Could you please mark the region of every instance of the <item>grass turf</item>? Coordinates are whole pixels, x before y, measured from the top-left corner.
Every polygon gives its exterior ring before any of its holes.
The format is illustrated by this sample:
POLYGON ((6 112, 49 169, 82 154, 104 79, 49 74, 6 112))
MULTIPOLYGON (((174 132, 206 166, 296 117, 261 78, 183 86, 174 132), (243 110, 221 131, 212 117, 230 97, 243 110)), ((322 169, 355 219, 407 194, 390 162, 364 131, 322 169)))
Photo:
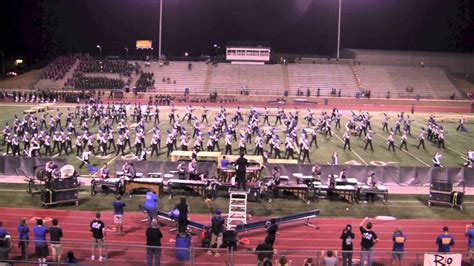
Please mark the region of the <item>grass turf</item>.
MULTIPOLYGON (((469 207, 474 205, 474 196, 467 196, 465 200, 466 208, 462 211, 440 206, 428 207, 426 203, 429 197, 422 195, 390 195, 389 201, 385 203, 381 202, 352 204, 346 202, 322 200, 308 204, 296 199, 274 199, 272 203, 263 202, 259 203, 248 202, 248 212, 256 216, 276 216, 292 214, 309 210, 321 209, 321 217, 351 217, 360 218, 368 216, 374 217, 379 215, 392 216, 402 219, 470 219, 474 216, 474 209, 469 207)), ((27 186, 23 184, 2 184, 0 202, 0 207, 41 208, 40 195, 32 196, 26 193, 27 186)), ((99 194, 91 197, 89 187, 82 187, 80 194, 80 206, 60 205, 53 207, 58 209, 71 210, 112 211, 112 201, 116 199, 114 195, 99 194)), ((220 208, 226 213, 228 209, 228 198, 220 197, 208 203, 198 196, 186 195, 186 199, 191 207, 191 213, 209 214, 216 208, 220 208)), ((133 212, 139 211, 137 206, 144 203, 144 195, 134 194, 132 198, 124 197, 124 201, 127 205, 126 210, 133 212)), ((160 199, 159 208, 165 211, 171 210, 179 200, 179 196, 169 199, 166 195, 160 199)))
MULTIPOLYGON (((343 129, 337 130, 333 127, 334 137, 328 138, 321 134, 318 135, 318 149, 311 149, 310 154, 311 162, 318 162, 324 164, 331 161, 331 156, 334 151, 339 151, 339 160, 341 164, 372 165, 424 166, 432 166, 431 160, 438 149, 434 144, 426 141, 427 150, 420 150, 416 149, 418 135, 422 126, 426 128, 426 120, 429 114, 425 113, 417 113, 412 116, 412 135, 408 140, 408 152, 401 151, 391 152, 387 151, 386 144, 387 133, 382 131, 383 112, 371 112, 372 117, 371 122, 373 129, 376 133, 373 142, 375 151, 364 151, 364 142, 357 137, 351 137, 352 152, 342 150, 342 136, 344 132, 344 126, 350 117, 350 111, 342 111, 343 116, 341 123, 343 129)), ((461 167, 464 162, 459 156, 466 156, 467 149, 474 148, 472 140, 474 127, 471 123, 466 125, 468 132, 459 132, 455 130, 456 126, 455 121, 463 114, 434 114, 440 119, 445 131, 446 149, 441 149, 443 155, 443 165, 451 167, 461 167)), ((22 111, 31 107, 27 105, 9 104, 1 104, 0 109, 0 124, 13 121, 15 114, 22 117, 22 111)), ((167 112, 170 107, 160 107, 160 128, 162 132, 162 145, 163 147, 166 137, 166 130, 171 127, 168 121, 167 112)), ((95 166, 99 166, 105 162, 110 163, 110 168, 114 169, 115 160, 120 160, 122 156, 115 156, 115 152, 109 152, 106 158, 96 157, 91 157, 90 161, 95 166)), ((87 169, 78 169, 80 162, 73 153, 67 156, 68 163, 76 167, 80 174, 88 174, 87 169)), ((151 157, 147 160, 169 160, 166 156, 166 150, 162 147, 158 156, 151 157)), ((306 110, 300 110, 300 117, 299 128, 306 128, 306 122, 303 118, 306 114, 306 110)), ((208 114, 209 121, 213 121, 218 109, 212 109, 208 114)), ((211 125, 204 125, 202 129, 204 133, 204 146, 207 141, 207 131, 211 125)), ((283 141, 285 135, 283 126, 277 126, 278 133, 283 141)), ((389 126, 393 126, 396 115, 393 111, 390 115, 389 126)), ((146 122, 146 131, 150 132, 153 127, 153 121, 146 122)), ((176 113, 180 118, 185 114, 184 108, 179 108, 176 113)), ((230 121, 235 109, 228 108, 228 121, 230 121)), ((246 145, 249 153, 253 153, 254 143, 246 145)), ((238 143, 233 143, 233 153, 238 154, 238 143)), ((151 132, 146 136, 146 144, 150 144, 151 132)), ((395 143, 397 147, 400 142, 400 136, 395 136, 395 143)), ((191 126, 183 122, 188 132, 192 132, 191 126)), ((200 106, 194 106, 198 109, 194 114, 200 117, 200 106)), ((239 124, 239 129, 243 129, 247 126, 245 122, 239 124)), ((66 113, 66 106, 61 104, 60 111, 66 113)), ((7 146, 0 146, 0 153, 4 153, 7 146)), ((225 140, 221 139, 219 145, 223 150, 225 140)), ((91 127, 91 132, 96 134, 98 127, 91 127)), ((55 114, 57 109, 48 111, 49 114, 55 114)), ((272 116, 269 120, 273 123, 276 117, 272 116)), ((276 110, 271 108, 271 114, 275 114, 276 110)), ((319 115, 320 110, 312 110, 319 115)), ((134 142, 134 133, 130 141, 134 142)), ((243 115, 247 120, 245 109, 243 115)), ((286 111, 294 112, 294 110, 287 109, 286 111)), ((130 150, 126 149, 127 154, 130 154, 130 150)), ((57 157, 58 153, 52 156, 57 157)))

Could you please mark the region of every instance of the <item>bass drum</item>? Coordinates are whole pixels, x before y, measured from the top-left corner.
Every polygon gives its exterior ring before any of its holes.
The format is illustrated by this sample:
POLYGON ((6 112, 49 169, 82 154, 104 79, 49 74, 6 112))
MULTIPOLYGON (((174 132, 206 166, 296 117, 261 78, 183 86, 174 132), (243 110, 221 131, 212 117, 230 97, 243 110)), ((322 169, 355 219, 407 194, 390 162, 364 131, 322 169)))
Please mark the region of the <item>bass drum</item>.
POLYGON ((45 168, 44 167, 40 167, 35 170, 35 175, 34 173, 35 178, 36 178, 41 181, 47 181, 48 179, 48 174, 45 168))

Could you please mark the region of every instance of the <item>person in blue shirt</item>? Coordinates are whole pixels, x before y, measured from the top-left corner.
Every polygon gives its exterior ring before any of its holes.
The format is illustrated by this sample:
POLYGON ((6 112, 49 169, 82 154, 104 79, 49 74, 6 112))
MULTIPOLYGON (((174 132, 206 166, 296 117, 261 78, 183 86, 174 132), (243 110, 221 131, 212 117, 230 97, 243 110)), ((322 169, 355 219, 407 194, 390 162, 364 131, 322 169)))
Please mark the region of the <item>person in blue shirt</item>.
POLYGON ((438 252, 441 252, 446 253, 450 252, 450 249, 455 243, 453 236, 449 234, 449 230, 447 226, 446 226, 444 227, 443 228, 443 234, 439 235, 437 238, 436 242, 438 246, 438 252))
POLYGON ((403 265, 403 260, 404 250, 405 252, 404 246, 406 241, 406 237, 403 233, 402 229, 401 228, 397 228, 393 235, 392 239, 393 243, 392 256, 392 265, 396 265, 397 260, 398 261, 398 265, 403 265))
POLYGON ((0 221, 0 239, 6 238, 4 237, 7 235, 9 235, 8 231, 3 227, 3 223, 4 222, 0 221))
POLYGON ((20 225, 19 223, 17 230, 18 228, 19 242, 20 240, 19 245, 21 252, 21 256, 25 261, 27 258, 28 245, 29 235, 29 229, 26 223, 26 219, 24 218, 23 217, 20 221, 20 225))
POLYGON ((473 256, 474 250, 474 223, 473 221, 471 225, 467 224, 465 230, 465 234, 468 238, 468 250, 470 258, 471 265, 474 265, 474 260, 473 256))
POLYGON ((125 203, 121 201, 121 197, 119 194, 116 198, 116 199, 112 204, 114 208, 114 221, 116 228, 116 234, 119 235, 124 235, 123 226, 124 207, 127 205, 125 203))
POLYGON ((229 162, 226 158, 226 156, 223 156, 222 160, 221 161, 221 168, 224 169, 228 169, 229 162))
POLYGON ((158 199, 156 193, 153 191, 149 191, 151 192, 147 192, 145 198, 144 210, 147 212, 148 216, 148 222, 149 226, 151 225, 151 221, 154 219, 157 219, 157 211, 158 199))
POLYGON ((48 229, 44 226, 43 227, 43 222, 42 218, 37 220, 37 225, 33 228, 35 247, 35 253, 38 260, 40 266, 45 266, 47 265, 46 261, 47 257, 49 254, 49 252, 46 239, 46 234, 48 233, 48 229))

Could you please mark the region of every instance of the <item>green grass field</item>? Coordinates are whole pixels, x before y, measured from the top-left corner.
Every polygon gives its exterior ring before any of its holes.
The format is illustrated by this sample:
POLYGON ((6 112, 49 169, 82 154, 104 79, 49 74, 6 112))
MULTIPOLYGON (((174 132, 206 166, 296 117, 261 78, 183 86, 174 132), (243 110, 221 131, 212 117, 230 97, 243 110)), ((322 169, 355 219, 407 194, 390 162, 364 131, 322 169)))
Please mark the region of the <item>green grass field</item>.
MULTIPOLYGON (((402 219, 472 219, 474 215, 474 196, 466 196, 464 211, 441 206, 427 207, 427 195, 391 195, 387 203, 379 202, 363 204, 351 204, 346 202, 322 200, 306 204, 295 198, 282 198, 274 199, 272 203, 263 202, 259 203, 248 202, 248 212, 255 216, 274 216, 287 215, 314 209, 321 209, 321 217, 347 217, 362 218, 368 216, 374 217, 379 215, 392 216, 402 219)), ((41 208, 41 204, 39 195, 32 196, 26 193, 27 188, 26 184, 2 184, 0 202, 0 207, 41 208)), ((82 187, 80 194, 80 205, 63 205, 55 206, 54 209, 100 211, 112 211, 112 202, 115 196, 101 194, 91 197, 89 187, 82 187)), ((221 208, 225 213, 228 209, 228 197, 219 197, 215 200, 208 203, 201 197, 185 194, 187 202, 191 205, 191 213, 208 214, 216 208, 221 208)), ((123 199, 127 206, 127 212, 138 212, 138 205, 144 205, 144 195, 134 194, 132 199, 127 197, 123 199)), ((171 210, 179 200, 179 195, 171 199, 166 196, 160 199, 160 209, 164 211, 171 210)))
MULTIPOLYGON (((334 151, 338 151, 340 164, 374 165, 423 166, 432 166, 431 160, 438 149, 435 145, 426 141, 426 150, 416 149, 418 135, 422 127, 426 127, 426 120, 430 114, 426 113, 417 113, 412 116, 412 134, 408 141, 408 152, 403 151, 389 152, 386 148, 387 133, 382 131, 383 112, 371 112, 372 117, 371 121, 372 127, 376 134, 373 140, 374 151, 364 151, 364 141, 355 137, 351 138, 352 151, 342 151, 342 136, 345 130, 344 126, 350 117, 350 111, 340 111, 344 115, 341 121, 342 129, 337 131, 333 126, 333 137, 327 138, 323 134, 318 135, 318 149, 312 149, 310 154, 311 162, 318 162, 324 164, 331 161, 331 156, 334 151)), ((469 122, 473 117, 466 116, 468 132, 459 132, 455 130, 457 125, 455 121, 463 114, 456 114, 438 113, 435 114, 445 129, 446 149, 439 150, 443 153, 443 165, 449 167, 461 167, 463 162, 461 155, 466 156, 467 150, 474 147, 473 137, 474 126, 469 122)), ((0 110, 0 124, 3 128, 6 122, 12 122, 15 114, 21 117, 24 109, 28 109, 32 106, 12 104, 2 104, 0 110)), ((166 139, 166 130, 170 128, 167 113, 170 107, 160 107, 160 128, 162 132, 162 146, 166 139)), ((114 152, 110 152, 106 157, 92 157, 90 161, 93 165, 98 166, 105 162, 109 163, 114 170, 114 161, 122 157, 116 156, 114 152)), ((150 143, 153 121, 145 123, 147 132, 146 145, 150 143)), ((162 147, 160 151, 160 155, 149 158, 148 160, 166 160, 166 149, 162 147)), ((69 164, 79 167, 80 161, 71 153, 67 158, 69 164)), ((302 119, 306 114, 306 109, 300 109, 300 117, 299 128, 306 128, 306 121, 302 119)), ((214 120, 215 115, 218 109, 210 109, 208 116, 210 122, 214 120)), ((210 126, 204 124, 202 128, 204 135, 204 146, 208 138, 206 133, 210 126)), ((389 126, 393 125, 397 113, 386 112, 390 115, 389 126)), ((284 139, 284 126, 277 126, 280 139, 284 139)), ((274 123, 276 109, 271 109, 270 123, 274 123)), ((228 108, 228 121, 230 121, 235 109, 228 108)), ((176 114, 182 117, 185 112, 184 107, 177 110, 176 114)), ((254 144, 247 144, 248 151, 253 154, 254 144)), ((238 153, 238 143, 233 142, 234 154, 238 153)), ((400 136, 395 136, 395 146, 400 144, 400 136)), ((193 112, 200 118, 200 106, 194 106, 199 110, 193 112)), ((183 122, 188 132, 192 132, 192 127, 183 122)), ((65 114, 66 108, 64 104, 58 109, 65 114)), ((6 146, 0 146, 0 151, 3 155, 6 150, 6 146)), ((247 123, 239 123, 239 129, 243 129, 247 123)), ((219 143, 222 150, 225 145, 222 138, 219 143)), ((87 174, 86 168, 79 170, 80 174, 87 174)), ((58 110, 54 109, 47 112, 54 115, 58 110)), ((90 127, 93 133, 97 133, 97 127, 90 127)), ((315 109, 314 111, 318 116, 321 109, 315 109)), ((130 141, 134 142, 134 133, 130 141)), ((247 119, 246 115, 244 110, 244 118, 247 119)), ((295 110, 287 109, 286 112, 295 110)), ((125 150, 129 154, 130 150, 125 150)), ((55 153, 54 157, 59 156, 55 153)))

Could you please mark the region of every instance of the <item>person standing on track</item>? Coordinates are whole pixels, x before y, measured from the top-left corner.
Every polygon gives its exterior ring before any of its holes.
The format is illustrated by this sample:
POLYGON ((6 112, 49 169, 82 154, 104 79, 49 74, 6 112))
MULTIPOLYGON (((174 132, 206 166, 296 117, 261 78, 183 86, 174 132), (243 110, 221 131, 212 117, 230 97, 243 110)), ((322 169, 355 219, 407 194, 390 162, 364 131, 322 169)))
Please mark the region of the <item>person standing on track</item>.
MULTIPOLYGON (((21 258, 24 260, 28 259, 27 258, 28 249, 29 235, 29 229, 27 225, 26 220, 25 218, 22 218, 19 225, 18 226, 18 231, 19 243, 19 247, 21 250, 21 258)), ((1 223, 0 221, 0 225, 1 227, 1 223)))
POLYGON ((474 223, 473 221, 471 225, 466 225, 465 230, 465 234, 468 238, 468 251, 470 258, 471 265, 473 265, 474 263, 473 252, 474 254, 474 223))
POLYGON ((33 229, 33 231, 35 239, 35 254, 38 259, 39 265, 41 266, 45 266, 47 265, 46 261, 49 254, 49 252, 46 239, 46 234, 48 233, 48 229, 44 226, 43 227, 43 222, 42 218, 37 220, 37 224, 33 229))
POLYGON ((158 221, 154 218, 151 222, 151 226, 147 228, 146 233, 146 241, 147 249, 146 247, 147 257, 147 266, 152 266, 153 264, 153 259, 155 259, 155 266, 159 266, 160 264, 161 252, 162 254, 161 245, 161 239, 163 236, 161 231, 158 225, 158 221))
POLYGON ((117 195, 116 199, 112 204, 114 208, 114 221, 116 228, 116 234, 119 235, 124 235, 123 226, 124 207, 127 205, 125 203, 121 201, 121 196, 119 195, 117 195))
POLYGON ((399 226, 394 233, 392 237, 393 244, 392 253, 392 265, 396 265, 397 260, 398 261, 398 265, 402 266, 404 264, 403 261, 405 248, 404 246, 406 241, 406 237, 403 233, 402 229, 399 226))
POLYGON ((215 214, 212 218, 211 221, 211 240, 210 244, 211 250, 208 251, 209 256, 210 255, 214 254, 215 257, 219 257, 220 255, 218 252, 218 250, 222 244, 223 238, 223 234, 225 229, 224 225, 225 221, 223 217, 221 215, 221 209, 216 209, 215 214), (212 248, 216 249, 213 253, 212 248))
POLYGON ((276 235, 278 230, 278 226, 276 223, 276 219, 272 218, 268 224, 266 231, 267 231, 267 235, 265 239, 265 242, 270 244, 273 246, 276 239, 276 235))
POLYGON ((365 223, 370 219, 366 216, 361 222, 359 226, 361 234, 361 247, 360 262, 360 266, 364 266, 365 264, 365 258, 367 255, 367 264, 368 266, 372 266, 373 258, 373 254, 372 247, 377 243, 378 239, 377 235, 376 234, 372 229, 372 223, 369 221, 365 226, 365 223))
POLYGON ((450 252, 451 246, 453 246, 455 243, 453 236, 449 234, 449 230, 447 226, 444 226, 443 229, 443 234, 439 235, 437 238, 436 242, 438 246, 438 252, 446 253, 450 252))
POLYGON ((188 220, 189 205, 186 203, 186 199, 185 197, 181 197, 180 202, 174 207, 179 211, 178 222, 178 232, 181 233, 186 233, 187 230, 188 220))
POLYGON ((50 238, 51 244, 51 250, 54 262, 59 263, 61 262, 61 258, 63 250, 62 251, 61 238, 63 237, 63 233, 62 229, 59 225, 57 219, 53 219, 52 224, 52 225, 49 229, 50 238))
POLYGON ((101 218, 101 213, 96 211, 95 218, 90 224, 89 230, 92 232, 92 237, 93 241, 92 250, 91 260, 95 260, 95 253, 96 249, 98 249, 99 257, 99 261, 103 261, 106 259, 104 258, 102 250, 104 245, 105 237, 105 225, 103 221, 101 221, 100 216, 101 218))
POLYGON ((157 219, 157 206, 159 203, 157 196, 154 191, 150 191, 146 193, 145 198, 144 210, 147 212, 148 216, 148 225, 151 225, 151 221, 154 219, 157 219))
POLYGON ((343 231, 340 237, 342 241, 342 266, 352 266, 353 245, 353 241, 355 237, 355 235, 352 231, 352 227, 349 223, 343 231))

